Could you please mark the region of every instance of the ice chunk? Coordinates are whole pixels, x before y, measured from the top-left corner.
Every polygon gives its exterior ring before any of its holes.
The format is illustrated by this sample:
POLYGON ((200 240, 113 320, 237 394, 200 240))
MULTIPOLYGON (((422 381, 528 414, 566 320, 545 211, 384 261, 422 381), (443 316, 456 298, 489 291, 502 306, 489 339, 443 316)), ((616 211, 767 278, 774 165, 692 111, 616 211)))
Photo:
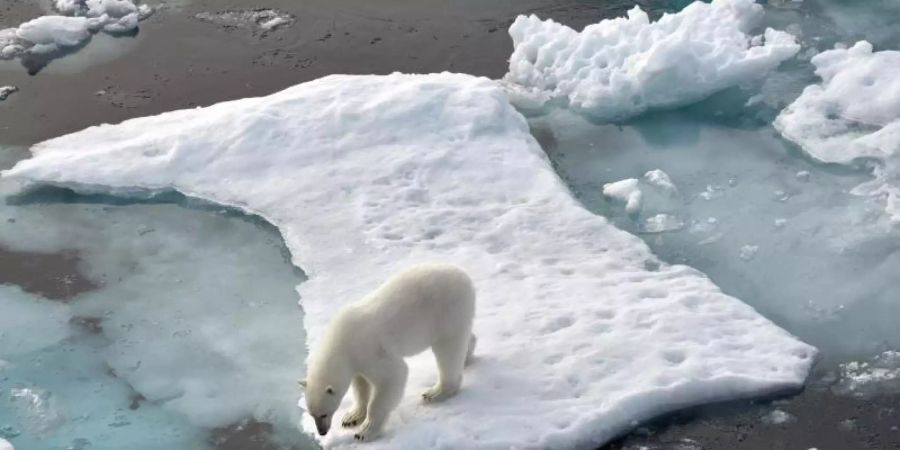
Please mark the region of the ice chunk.
MULTIPOLYGON (((703 275, 685 266, 660 264, 640 240, 585 210, 565 188, 519 114, 495 81, 448 73, 430 75, 330 76, 273 94, 91 128, 33 146, 34 157, 3 173, 7 177, 124 194, 171 189, 259 214, 280 228, 296 265, 309 274, 309 280, 298 286, 310 342, 314 346, 338 307, 360 297, 397 270, 419 261, 436 260, 459 264, 472 274, 480 294, 475 329, 479 337, 479 362, 470 368, 459 397, 433 408, 421 408, 416 392, 435 382, 434 360, 428 353, 411 358, 407 393, 388 425, 385 436, 369 448, 596 447, 649 418, 671 410, 708 401, 762 394, 802 385, 816 352, 735 299, 724 294, 703 275)), ((352 434, 337 429, 323 443, 337 447, 353 445, 352 434)), ((188 418, 200 421, 209 411, 191 410, 188 418)), ((302 426, 312 431, 308 416, 302 426)))
POLYGON ((748 261, 753 259, 756 255, 760 247, 756 245, 747 244, 742 246, 739 251, 739 257, 741 260, 748 261))
POLYGON ((194 17, 200 21, 214 24, 225 27, 234 28, 243 28, 262 31, 269 31, 284 26, 290 26, 295 22, 295 18, 289 13, 273 9, 254 9, 252 10, 229 10, 216 13, 206 12, 197 13, 194 17))
POLYGON ((662 213, 659 213, 644 219, 641 224, 639 230, 644 233, 659 233, 679 230, 684 227, 684 221, 674 215, 662 213))
POLYGON ((14 448, 10 442, 2 438, 0 438, 0 450, 14 450, 14 448))
POLYGON ((0 101, 5 100, 12 94, 18 91, 18 88, 15 86, 0 86, 0 101))
POLYGON ((0 30, 0 59, 11 59, 27 53, 51 59, 62 50, 79 46, 88 41, 92 33, 103 30, 108 33, 125 33, 136 29, 139 21, 149 16, 152 12, 151 8, 145 5, 138 5, 134 0, 55 0, 53 4, 62 15, 50 15, 39 17, 24 23, 15 28, 0 30))
POLYGON ((49 392, 40 389, 27 387, 9 389, 9 399, 20 416, 20 420, 31 433, 38 435, 44 434, 62 425, 65 419, 49 392))
POLYGON ((626 211, 630 214, 637 213, 641 207, 641 199, 642 193, 638 186, 638 179, 630 178, 612 183, 608 183, 603 186, 603 195, 626 202, 626 211))
POLYGON ((43 49, 56 50, 60 48, 77 46, 86 41, 90 36, 88 19, 81 17, 49 16, 43 16, 22 24, 17 29, 16 36, 20 39, 43 49))
POLYGON ((778 409, 775 409, 770 412, 762 417, 762 421, 767 424, 778 425, 784 424, 796 421, 796 417, 782 410, 778 409))
POLYGON ((646 172, 644 175, 645 180, 649 183, 672 195, 678 195, 678 190, 668 175, 663 171, 659 169, 655 169, 646 172))
POLYGON ((863 159, 875 160, 875 180, 858 187, 853 193, 873 196, 883 199, 884 208, 893 222, 900 222, 900 77, 895 76, 900 70, 900 51, 887 51, 873 52, 873 46, 864 40, 849 48, 838 48, 820 53, 811 59, 823 83, 810 86, 776 118, 774 125, 784 137, 796 143, 812 157, 825 162, 847 164, 863 159))
POLYGON ((798 52, 800 48, 792 35, 767 28, 763 35, 753 37, 748 34, 763 14, 763 8, 752 0, 715 0, 709 4, 697 1, 676 14, 665 14, 655 23, 636 5, 625 18, 608 19, 588 26, 581 32, 550 20, 543 21, 535 16, 519 16, 509 29, 514 48, 505 80, 514 99, 531 108, 551 101, 560 102, 601 120, 620 120, 640 114, 649 109, 675 107, 700 100, 717 91, 761 77, 798 52))

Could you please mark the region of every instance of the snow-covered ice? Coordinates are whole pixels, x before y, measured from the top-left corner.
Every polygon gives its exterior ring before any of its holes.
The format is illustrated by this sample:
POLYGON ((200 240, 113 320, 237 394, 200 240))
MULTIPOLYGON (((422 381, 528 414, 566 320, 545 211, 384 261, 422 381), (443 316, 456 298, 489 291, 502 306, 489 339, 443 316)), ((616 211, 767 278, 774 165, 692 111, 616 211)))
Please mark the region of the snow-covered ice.
MULTIPOLYGON (((428 354, 412 358, 407 394, 390 422, 385 436, 367 448, 498 448, 595 447, 651 417, 680 407, 800 387, 817 353, 739 301, 724 294, 702 274, 688 267, 660 263, 640 240, 583 209, 558 178, 521 115, 512 108, 503 90, 494 81, 454 74, 329 77, 264 96, 91 128, 33 146, 34 157, 3 173, 4 177, 125 195, 172 190, 258 214, 279 228, 296 264, 310 276, 298 289, 311 346, 338 307, 364 294, 400 268, 429 259, 461 264, 474 276, 479 294, 475 329, 479 337, 478 362, 471 367, 460 395, 441 405, 421 406, 415 393, 433 382, 436 372, 428 354)), ((261 350, 285 344, 274 340, 235 355, 252 367, 261 350)), ((351 435, 336 429, 323 443, 330 446, 353 446, 351 435)), ((190 420, 204 422, 225 411, 184 409, 190 420)), ((184 385, 185 394, 200 387, 184 385)), ((222 339, 216 334, 197 339, 222 339)))
POLYGON ((697 101, 723 89, 762 77, 799 51, 800 47, 792 35, 769 28, 760 35, 748 35, 763 15, 763 8, 752 0, 715 0, 711 3, 695 2, 675 14, 665 14, 655 23, 637 6, 628 12, 628 17, 604 20, 579 32, 551 20, 543 21, 535 16, 519 16, 509 29, 514 48, 505 80, 516 104, 527 107, 539 107, 549 102, 562 104, 601 120, 623 120, 651 109, 676 107, 697 101))
POLYGON ((820 53, 810 60, 816 67, 816 73, 822 80, 821 84, 811 85, 775 119, 774 125, 784 137, 796 143, 812 157, 825 162, 847 164, 866 159, 875 161, 874 180, 856 187, 855 193, 883 198, 885 210, 895 222, 900 223, 900 76, 900 51, 873 51, 873 46, 864 40, 849 48, 838 48, 820 53))

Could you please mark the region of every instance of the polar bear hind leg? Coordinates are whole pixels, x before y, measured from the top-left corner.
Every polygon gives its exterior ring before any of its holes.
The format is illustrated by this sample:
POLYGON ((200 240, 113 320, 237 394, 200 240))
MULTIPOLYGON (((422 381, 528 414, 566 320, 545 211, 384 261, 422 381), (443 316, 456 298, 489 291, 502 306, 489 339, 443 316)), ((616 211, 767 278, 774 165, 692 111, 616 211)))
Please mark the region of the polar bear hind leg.
POLYGON ((470 333, 459 333, 454 336, 450 336, 438 339, 432 347, 436 360, 439 372, 439 380, 434 386, 422 394, 423 400, 427 402, 439 402, 455 395, 461 386, 463 371, 472 349, 473 337, 470 333))

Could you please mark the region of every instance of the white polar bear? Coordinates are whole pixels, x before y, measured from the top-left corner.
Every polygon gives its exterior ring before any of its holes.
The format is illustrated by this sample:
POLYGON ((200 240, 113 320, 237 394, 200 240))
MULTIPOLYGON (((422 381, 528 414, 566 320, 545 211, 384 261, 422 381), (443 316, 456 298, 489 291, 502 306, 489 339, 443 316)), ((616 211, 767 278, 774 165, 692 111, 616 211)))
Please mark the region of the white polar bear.
POLYGON ((390 413, 400 402, 407 380, 408 368, 403 358, 418 354, 431 347, 437 362, 440 380, 422 395, 425 402, 440 401, 455 395, 461 386, 463 369, 471 360, 476 340, 471 330, 475 311, 475 289, 469 276, 458 267, 442 264, 417 265, 395 275, 371 293, 360 300, 341 309, 334 318, 320 343, 310 356, 306 380, 299 381, 304 386, 307 411, 314 419, 320 436, 328 433, 332 416, 352 383, 356 404, 341 422, 344 427, 361 426, 354 435, 357 440, 371 440, 380 433, 390 413))

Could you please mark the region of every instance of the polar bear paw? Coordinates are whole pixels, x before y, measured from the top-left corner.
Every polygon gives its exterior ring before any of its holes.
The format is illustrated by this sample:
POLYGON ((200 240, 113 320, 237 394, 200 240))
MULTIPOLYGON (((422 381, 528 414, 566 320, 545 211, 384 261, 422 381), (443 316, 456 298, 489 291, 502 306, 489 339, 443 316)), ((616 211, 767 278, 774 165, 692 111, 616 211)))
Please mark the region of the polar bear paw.
POLYGON ((422 393, 422 398, 424 402, 429 403, 439 402, 454 396, 458 391, 460 387, 451 387, 439 384, 422 393))
POLYGON ((370 421, 365 421, 360 428, 354 435, 354 439, 358 441, 370 441, 375 439, 379 435, 379 431, 370 421))
POLYGON ((342 426, 345 428, 355 427, 361 423, 366 419, 366 411, 363 407, 363 409, 355 409, 345 414, 342 419, 342 426))

